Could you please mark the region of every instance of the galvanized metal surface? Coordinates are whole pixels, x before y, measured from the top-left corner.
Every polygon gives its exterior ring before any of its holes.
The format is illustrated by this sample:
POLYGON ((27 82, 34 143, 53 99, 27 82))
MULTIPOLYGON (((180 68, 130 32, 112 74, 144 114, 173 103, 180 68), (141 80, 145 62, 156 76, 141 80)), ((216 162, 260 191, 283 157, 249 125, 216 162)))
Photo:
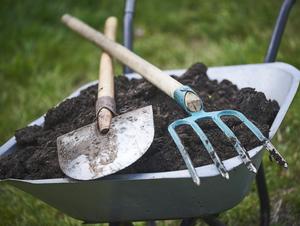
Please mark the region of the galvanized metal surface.
MULTIPOLYGON (((113 175, 92 181, 77 181, 65 178, 38 180, 19 180, 9 179, 3 181, 29 193, 71 216, 89 222, 105 222, 156 219, 169 219, 189 217, 198 217, 202 215, 218 213, 233 207, 241 201, 247 193, 254 177, 240 161, 238 156, 224 161, 224 165, 229 172, 231 178, 227 180, 222 178, 213 164, 195 168, 197 173, 202 179, 203 184, 199 187, 194 185, 187 170, 167 172, 118 175, 113 175)), ((272 138, 280 125, 291 103, 299 85, 300 73, 297 69, 290 65, 282 63, 265 64, 230 66, 209 68, 208 73, 210 78, 220 81, 224 79, 230 80, 240 88, 247 87, 253 87, 265 93, 267 98, 278 100, 280 110, 273 123, 270 132, 272 138)), ((260 165, 262 154, 262 147, 258 147, 248 152, 256 167, 260 165)), ((14 151, 16 141, 12 138, 0 148, 0 155, 14 151)), ((165 73, 181 75, 184 70, 172 70, 165 73)), ((78 95, 80 90, 96 83, 92 82, 78 89, 72 96, 78 95)), ((43 124, 43 116, 32 123, 43 124)), ((135 74, 129 74, 129 78, 140 77, 135 74)))
MULTIPOLYGON (((150 174, 146 174, 141 178, 132 176, 129 180, 123 177, 112 177, 102 180, 73 182, 67 179, 63 179, 52 180, 53 183, 45 183, 42 181, 32 181, 32 183, 26 183, 18 181, 10 181, 9 183, 29 193, 33 193, 38 198, 59 209, 63 212, 73 217, 90 223, 101 222, 106 222, 129 221, 155 219, 169 219, 191 217, 206 214, 211 214, 229 209, 236 205, 246 194, 255 175, 250 173, 246 168, 241 165, 230 172, 230 180, 226 180, 219 176, 202 178, 202 186, 196 186, 192 181, 189 174, 181 171, 178 175, 159 175, 157 178, 150 174)), ((261 156, 261 152, 255 156, 254 162, 257 167, 261 156)), ((196 170, 200 175, 201 168, 196 170)))
POLYGON ((88 180, 102 177, 116 172, 130 165, 142 156, 149 149, 154 137, 154 127, 152 106, 148 106, 115 117, 112 119, 111 128, 107 134, 101 134, 98 128, 97 122, 85 126, 61 136, 57 138, 57 143, 58 155, 60 166, 64 173, 70 177, 81 180, 88 180))
POLYGON ((226 116, 234 117, 240 120, 260 141, 269 152, 271 158, 281 166, 287 168, 288 166, 286 161, 271 143, 269 139, 265 137, 262 133, 245 115, 238 111, 234 110, 226 109, 219 111, 214 111, 206 112, 202 101, 200 97, 200 109, 195 111, 190 111, 185 102, 186 95, 192 93, 197 96, 196 92, 192 90, 189 86, 183 86, 175 90, 174 94, 174 98, 176 101, 190 116, 180 119, 175 120, 168 126, 168 130, 180 153, 189 171, 193 181, 196 185, 200 186, 200 179, 196 171, 188 153, 185 148, 179 136, 176 131, 176 127, 184 125, 190 126, 194 131, 200 140, 213 161, 213 162, 223 178, 229 179, 229 174, 214 149, 212 144, 206 134, 196 122, 200 122, 202 120, 209 120, 215 123, 219 128, 231 142, 234 148, 240 157, 241 160, 250 172, 257 173, 257 170, 251 161, 247 153, 247 151, 243 146, 232 130, 223 122, 221 117, 226 116))

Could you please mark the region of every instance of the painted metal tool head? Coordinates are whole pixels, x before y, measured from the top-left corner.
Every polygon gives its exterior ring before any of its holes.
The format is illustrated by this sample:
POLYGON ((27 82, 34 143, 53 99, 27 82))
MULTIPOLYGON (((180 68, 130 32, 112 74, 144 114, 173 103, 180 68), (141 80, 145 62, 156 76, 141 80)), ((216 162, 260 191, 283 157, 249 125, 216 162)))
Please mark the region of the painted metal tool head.
POLYGON ((112 120, 111 127, 108 133, 104 135, 100 133, 96 122, 80 128, 57 138, 58 157, 60 166, 63 172, 67 175, 75 179, 84 180, 96 179, 116 172, 130 165, 142 156, 148 149, 153 141, 154 133, 154 127, 152 106, 148 106, 114 117, 112 120))
POLYGON ((198 185, 200 185, 200 180, 189 156, 176 131, 176 127, 184 125, 191 126, 203 144, 209 155, 222 177, 229 179, 229 175, 224 165, 214 149, 212 144, 197 122, 208 119, 213 121, 232 143, 241 160, 251 172, 256 173, 257 171, 250 158, 246 150, 230 128, 222 121, 221 117, 228 116, 234 117, 240 120, 244 125, 248 127, 253 134, 258 138, 269 152, 271 157, 280 165, 287 168, 287 163, 277 150, 255 125, 240 112, 235 110, 225 110, 208 112, 204 111, 203 103, 200 98, 200 107, 194 111, 185 103, 186 95, 191 93, 198 96, 189 86, 183 86, 175 91, 174 98, 177 102, 190 116, 182 119, 176 120, 168 126, 168 130, 177 147, 181 154, 193 180, 198 185))

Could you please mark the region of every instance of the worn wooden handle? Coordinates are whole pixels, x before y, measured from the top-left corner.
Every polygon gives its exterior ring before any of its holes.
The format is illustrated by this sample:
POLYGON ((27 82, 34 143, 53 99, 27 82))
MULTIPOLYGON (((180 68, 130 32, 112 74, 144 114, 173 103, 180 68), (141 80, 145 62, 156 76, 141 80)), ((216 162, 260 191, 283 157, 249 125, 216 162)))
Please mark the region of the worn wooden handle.
MULTIPOLYGON (((98 94, 98 100, 106 100, 114 102, 114 78, 113 61, 109 54, 103 52, 100 59, 99 75, 98 94)), ((110 127, 111 122, 113 115, 112 110, 106 107, 102 107, 100 111, 97 112, 98 126, 101 133, 107 133, 110 127)), ((117 17, 108 17, 105 23, 104 31, 104 35, 111 40, 115 41, 116 37, 117 23, 117 17)))
MULTIPOLYGON (((124 64, 128 66, 141 75, 150 82, 171 97, 174 98, 174 91, 183 85, 177 81, 169 76, 165 76, 163 72, 159 69, 132 52, 121 45, 112 41, 107 38, 101 33, 92 28, 83 22, 76 18, 66 14, 62 18, 63 23, 73 30, 78 33, 104 50, 124 64)), ((197 106, 196 109, 190 109, 191 111, 195 111, 200 109, 200 104, 201 102, 199 97, 193 94, 189 94, 191 95, 186 95, 185 102, 187 106, 197 106)), ((152 51, 158 51, 157 49, 152 51)))
MULTIPOLYGON (((113 98, 114 96, 114 74, 112 58, 111 59, 110 55, 103 51, 100 61, 99 74, 99 75, 98 98, 102 96, 109 96, 113 98)), ((104 33, 107 38, 114 41, 116 36, 117 22, 117 18, 115 17, 110 17, 105 21, 104 33)))

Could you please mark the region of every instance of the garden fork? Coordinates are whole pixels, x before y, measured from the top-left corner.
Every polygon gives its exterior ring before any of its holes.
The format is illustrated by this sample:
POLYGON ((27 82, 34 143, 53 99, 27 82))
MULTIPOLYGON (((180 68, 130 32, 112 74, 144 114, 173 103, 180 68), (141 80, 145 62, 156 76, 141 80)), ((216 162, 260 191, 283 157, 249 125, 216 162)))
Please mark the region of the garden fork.
POLYGON ((208 138, 196 122, 207 119, 212 120, 226 136, 230 140, 242 161, 251 172, 256 173, 257 171, 255 167, 252 163, 247 152, 233 132, 222 120, 221 117, 226 116, 232 116, 237 118, 252 131, 252 132, 263 144, 269 152, 271 157, 280 165, 287 168, 288 164, 272 144, 269 139, 265 137, 262 133, 245 115, 238 111, 234 110, 224 110, 208 112, 204 111, 203 103, 200 98, 200 108, 195 111, 191 111, 186 105, 184 98, 187 93, 191 92, 197 95, 189 86, 183 86, 175 91, 174 96, 175 101, 191 116, 186 118, 177 120, 172 123, 168 126, 168 130, 172 137, 185 162, 186 165, 194 181, 197 185, 200 185, 200 180, 191 160, 175 130, 176 127, 183 125, 188 125, 192 127, 208 152, 219 172, 224 178, 229 179, 228 173, 223 164, 220 160, 208 138))
POLYGON ((179 126, 183 125, 187 125, 191 126, 203 144, 210 156, 222 177, 229 179, 229 175, 224 165, 218 156, 211 143, 203 131, 196 122, 206 119, 211 119, 230 140, 242 161, 250 171, 256 173, 257 171, 250 158, 247 152, 233 132, 222 120, 221 117, 226 116, 232 116, 237 118, 252 131, 257 138, 261 141, 269 152, 271 157, 280 165, 286 168, 287 163, 277 150, 255 125, 240 112, 235 110, 225 110, 209 112, 204 111, 203 103, 199 96, 188 86, 183 85, 171 77, 166 75, 159 69, 124 47, 123 46, 108 39, 101 33, 92 28, 78 19, 68 15, 64 15, 61 20, 70 28, 98 46, 121 62, 137 72, 150 82, 175 100, 190 116, 186 118, 177 120, 169 125, 168 130, 183 158, 194 183, 200 186, 200 180, 190 158, 175 129, 179 126))

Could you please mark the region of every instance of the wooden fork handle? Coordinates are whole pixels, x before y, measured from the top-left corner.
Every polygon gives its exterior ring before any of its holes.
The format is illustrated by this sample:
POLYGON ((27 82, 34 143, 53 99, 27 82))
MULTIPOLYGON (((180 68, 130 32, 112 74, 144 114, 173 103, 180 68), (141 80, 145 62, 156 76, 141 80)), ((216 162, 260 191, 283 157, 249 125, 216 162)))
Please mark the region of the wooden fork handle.
MULTIPOLYGON (((183 86, 183 85, 171 77, 166 75, 159 69, 145 60, 116 42, 112 41, 107 38, 101 33, 92 28, 83 22, 76 18, 66 14, 62 18, 63 23, 76 32, 101 48, 117 59, 124 64, 128 66, 141 75, 151 83, 157 87, 168 95, 174 99, 174 92, 178 89, 183 86)), ((201 102, 200 98, 196 95, 192 93, 187 93, 190 95, 186 95, 185 102, 186 106, 193 106, 197 105, 199 110, 201 102)), ((189 109, 192 111, 197 111, 195 110, 189 109)))

